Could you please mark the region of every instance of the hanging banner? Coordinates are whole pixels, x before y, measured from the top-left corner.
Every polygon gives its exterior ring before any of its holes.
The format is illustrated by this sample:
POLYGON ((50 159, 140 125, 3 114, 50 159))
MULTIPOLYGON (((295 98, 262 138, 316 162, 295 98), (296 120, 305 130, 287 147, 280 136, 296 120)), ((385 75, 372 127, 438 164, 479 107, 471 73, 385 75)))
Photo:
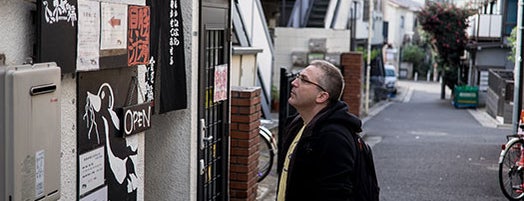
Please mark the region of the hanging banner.
POLYGON ((160 84, 159 93, 155 101, 155 107, 158 107, 159 113, 165 113, 174 110, 187 108, 187 96, 185 66, 184 34, 181 9, 179 0, 147 0, 147 4, 151 10, 151 42, 150 46, 152 61, 155 61, 157 68, 160 72, 160 82, 155 82, 160 84))
POLYGON ((78 18, 77 7, 77 0, 63 0, 59 1, 55 0, 42 0, 37 2, 37 29, 36 33, 37 37, 36 54, 35 63, 50 62, 56 62, 61 68, 61 73, 68 73, 75 72, 76 68, 77 22, 78 18))

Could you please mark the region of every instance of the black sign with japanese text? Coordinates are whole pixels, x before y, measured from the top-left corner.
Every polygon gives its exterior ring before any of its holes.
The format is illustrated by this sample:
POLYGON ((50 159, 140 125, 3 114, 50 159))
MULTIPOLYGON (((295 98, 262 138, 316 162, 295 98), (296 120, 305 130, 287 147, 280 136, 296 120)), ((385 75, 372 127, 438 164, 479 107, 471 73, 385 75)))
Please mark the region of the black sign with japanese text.
POLYGON ((63 0, 59 1, 53 0, 39 0, 37 3, 37 39, 35 63, 48 62, 56 62, 61 68, 61 73, 68 73, 75 72, 76 68, 76 56, 77 34, 78 17, 77 8, 77 0, 63 0))
POLYGON ((160 82, 155 82, 160 84, 159 94, 155 100, 155 107, 158 107, 159 114, 175 110, 187 108, 187 97, 185 65, 184 34, 180 0, 147 0, 147 4, 151 10, 151 43, 150 45, 151 55, 156 62, 157 69, 160 71, 160 82))

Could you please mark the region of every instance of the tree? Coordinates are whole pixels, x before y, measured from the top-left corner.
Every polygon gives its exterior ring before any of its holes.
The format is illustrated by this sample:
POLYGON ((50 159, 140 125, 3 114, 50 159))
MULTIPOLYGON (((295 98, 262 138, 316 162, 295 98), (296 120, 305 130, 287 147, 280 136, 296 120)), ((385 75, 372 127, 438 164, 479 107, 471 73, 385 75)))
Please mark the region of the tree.
POLYGON ((430 34, 432 47, 437 53, 439 57, 438 61, 439 66, 444 72, 444 80, 447 86, 453 89, 456 84, 461 84, 462 80, 457 78, 457 76, 461 67, 460 62, 460 58, 464 51, 468 41, 466 33, 466 29, 468 26, 468 17, 476 13, 475 11, 470 9, 463 9, 458 7, 453 4, 432 2, 427 2, 424 8, 418 13, 417 17, 421 25, 423 30, 430 34))
POLYGON ((413 65, 414 70, 420 74, 424 75, 427 71, 427 67, 426 69, 423 64, 425 56, 426 56, 424 49, 416 45, 410 45, 412 44, 408 45, 405 45, 402 49, 402 60, 407 62, 411 62, 413 65))
POLYGON ((517 30, 517 26, 515 26, 512 30, 510 35, 511 36, 507 38, 509 46, 510 44, 512 48, 512 50, 509 56, 508 55, 508 60, 515 62, 516 46, 516 40, 517 30))

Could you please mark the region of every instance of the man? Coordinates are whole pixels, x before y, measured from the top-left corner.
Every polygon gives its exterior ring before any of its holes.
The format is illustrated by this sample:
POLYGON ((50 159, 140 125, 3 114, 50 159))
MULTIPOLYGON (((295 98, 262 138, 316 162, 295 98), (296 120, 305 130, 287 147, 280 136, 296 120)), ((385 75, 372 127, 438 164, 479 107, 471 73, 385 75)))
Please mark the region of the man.
POLYGON ((300 200, 317 201, 340 200, 354 200, 353 189, 355 159, 356 155, 355 141, 352 135, 361 131, 361 121, 355 116, 349 113, 347 104, 339 100, 344 87, 343 77, 339 69, 327 61, 316 60, 298 74, 296 78, 292 83, 292 88, 288 103, 297 110, 298 114, 286 128, 282 140, 282 148, 279 154, 279 170, 280 176, 277 197, 277 201, 291 201, 300 200))

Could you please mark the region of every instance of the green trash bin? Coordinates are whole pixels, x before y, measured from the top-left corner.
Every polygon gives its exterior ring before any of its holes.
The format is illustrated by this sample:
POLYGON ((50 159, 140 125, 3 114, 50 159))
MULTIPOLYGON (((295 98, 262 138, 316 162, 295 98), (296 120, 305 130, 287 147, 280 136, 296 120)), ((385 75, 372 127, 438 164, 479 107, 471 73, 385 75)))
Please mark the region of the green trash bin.
POLYGON ((466 85, 462 86, 455 86, 454 92, 453 105, 457 108, 476 108, 478 104, 478 87, 476 86, 471 86, 466 85))

